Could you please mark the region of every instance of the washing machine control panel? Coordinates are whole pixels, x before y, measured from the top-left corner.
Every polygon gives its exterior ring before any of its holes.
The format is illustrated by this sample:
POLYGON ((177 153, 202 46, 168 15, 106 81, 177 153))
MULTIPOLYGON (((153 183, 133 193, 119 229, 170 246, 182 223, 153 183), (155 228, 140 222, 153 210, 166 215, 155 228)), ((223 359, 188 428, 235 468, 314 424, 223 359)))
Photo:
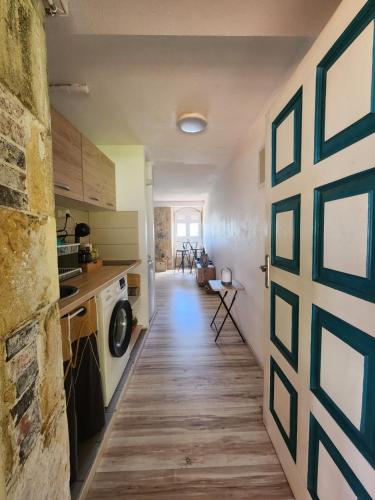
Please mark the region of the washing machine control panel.
POLYGON ((122 277, 119 281, 120 289, 123 290, 126 286, 126 281, 125 277, 122 277))

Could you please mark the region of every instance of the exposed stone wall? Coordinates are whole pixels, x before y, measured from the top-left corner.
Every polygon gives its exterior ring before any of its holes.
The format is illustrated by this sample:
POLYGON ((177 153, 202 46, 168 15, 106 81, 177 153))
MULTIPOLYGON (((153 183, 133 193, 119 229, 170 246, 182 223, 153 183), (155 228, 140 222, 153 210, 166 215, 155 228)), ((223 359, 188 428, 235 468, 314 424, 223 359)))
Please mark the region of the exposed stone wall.
POLYGON ((43 12, 38 0, 1 0, 0 5, 0 277, 0 431, 0 498, 18 499, 69 499, 69 462, 67 425, 64 393, 60 326, 57 308, 58 290, 55 223, 52 181, 51 144, 43 12))
POLYGON ((174 264, 172 256, 172 211, 170 207, 154 207, 154 223, 155 245, 155 259, 158 260, 167 257, 168 259, 168 268, 172 269, 174 264))

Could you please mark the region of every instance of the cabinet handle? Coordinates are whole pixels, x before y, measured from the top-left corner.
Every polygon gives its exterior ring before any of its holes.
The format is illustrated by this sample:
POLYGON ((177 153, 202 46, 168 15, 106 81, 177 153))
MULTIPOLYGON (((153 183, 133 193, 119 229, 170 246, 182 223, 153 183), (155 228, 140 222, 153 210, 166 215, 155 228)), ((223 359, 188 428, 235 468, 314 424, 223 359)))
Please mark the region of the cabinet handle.
POLYGON ((114 204, 112 203, 107 202, 106 205, 112 207, 114 207, 114 204))
POLYGON ((100 200, 96 197, 90 196, 89 198, 92 200, 99 202, 100 200))
POLYGON ((62 317, 62 319, 63 319, 67 318, 72 319, 77 316, 83 316, 87 313, 87 309, 85 307, 81 307, 71 313, 69 313, 62 317))
POLYGON ((55 187, 68 191, 72 190, 71 189, 69 185, 62 183, 55 182, 55 184, 54 182, 55 187))

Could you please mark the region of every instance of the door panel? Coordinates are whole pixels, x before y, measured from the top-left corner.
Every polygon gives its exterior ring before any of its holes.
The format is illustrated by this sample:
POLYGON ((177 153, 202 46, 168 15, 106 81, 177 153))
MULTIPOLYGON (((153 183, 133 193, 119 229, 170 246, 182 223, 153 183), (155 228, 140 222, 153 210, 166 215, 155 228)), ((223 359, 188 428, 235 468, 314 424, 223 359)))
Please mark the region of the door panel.
POLYGON ((61 195, 79 201, 83 201, 83 181, 81 151, 81 134, 62 115, 51 107, 51 121, 52 143, 53 160, 54 190, 55 194, 61 195))
POLYGON ((372 67, 374 27, 373 24, 369 24, 358 36, 357 40, 349 46, 327 71, 326 89, 325 130, 325 140, 329 139, 356 122, 366 115, 371 110, 372 74, 372 67))
POLYGON ((280 352, 296 371, 298 370, 298 339, 299 335, 298 331, 299 327, 299 297, 289 290, 273 282, 271 283, 270 310, 270 340, 273 342, 280 352))
POLYGON ((375 301, 375 250, 374 246, 375 228, 375 169, 370 169, 314 189, 314 202, 313 279, 319 282, 373 302, 375 301))
POLYGON ((266 252, 271 255, 271 289, 265 289, 266 304, 264 417, 266 426, 297 499, 316 498, 334 500, 375 497, 375 298, 375 102, 374 27, 375 1, 343 2, 272 107, 267 119, 266 184, 267 217, 269 221, 266 252))
POLYGON ((300 210, 301 198, 299 193, 298 195, 275 202, 272 205, 271 240, 271 264, 296 274, 300 273, 300 210))
POLYGON ((115 179, 115 167, 113 162, 100 150, 84 136, 82 134, 82 153, 83 175, 84 199, 87 203, 105 208, 114 210, 116 206, 115 179))
POLYGON ((115 210, 116 206, 116 194, 115 171, 115 164, 108 158, 103 155, 102 160, 102 202, 104 207, 115 210))
POLYGON ((102 206, 102 176, 101 157, 101 153, 86 137, 82 135, 82 154, 83 174, 84 196, 84 201, 95 205, 102 206))

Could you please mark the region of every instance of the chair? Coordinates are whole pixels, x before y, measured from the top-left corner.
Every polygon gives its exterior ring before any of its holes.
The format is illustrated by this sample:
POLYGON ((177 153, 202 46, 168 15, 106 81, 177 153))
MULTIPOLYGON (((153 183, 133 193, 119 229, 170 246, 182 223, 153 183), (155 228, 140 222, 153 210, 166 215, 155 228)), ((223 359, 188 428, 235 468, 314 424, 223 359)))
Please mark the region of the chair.
MULTIPOLYGON (((189 252, 188 247, 188 242, 183 242, 182 244, 183 248, 181 249, 176 249, 175 260, 175 268, 176 270, 176 267, 178 272, 181 268, 183 273, 184 273, 185 267, 185 259, 188 255, 189 252), (177 262, 179 258, 180 260, 178 268, 177 267, 177 262)), ((189 259, 189 264, 187 265, 190 265, 190 261, 189 259)))

